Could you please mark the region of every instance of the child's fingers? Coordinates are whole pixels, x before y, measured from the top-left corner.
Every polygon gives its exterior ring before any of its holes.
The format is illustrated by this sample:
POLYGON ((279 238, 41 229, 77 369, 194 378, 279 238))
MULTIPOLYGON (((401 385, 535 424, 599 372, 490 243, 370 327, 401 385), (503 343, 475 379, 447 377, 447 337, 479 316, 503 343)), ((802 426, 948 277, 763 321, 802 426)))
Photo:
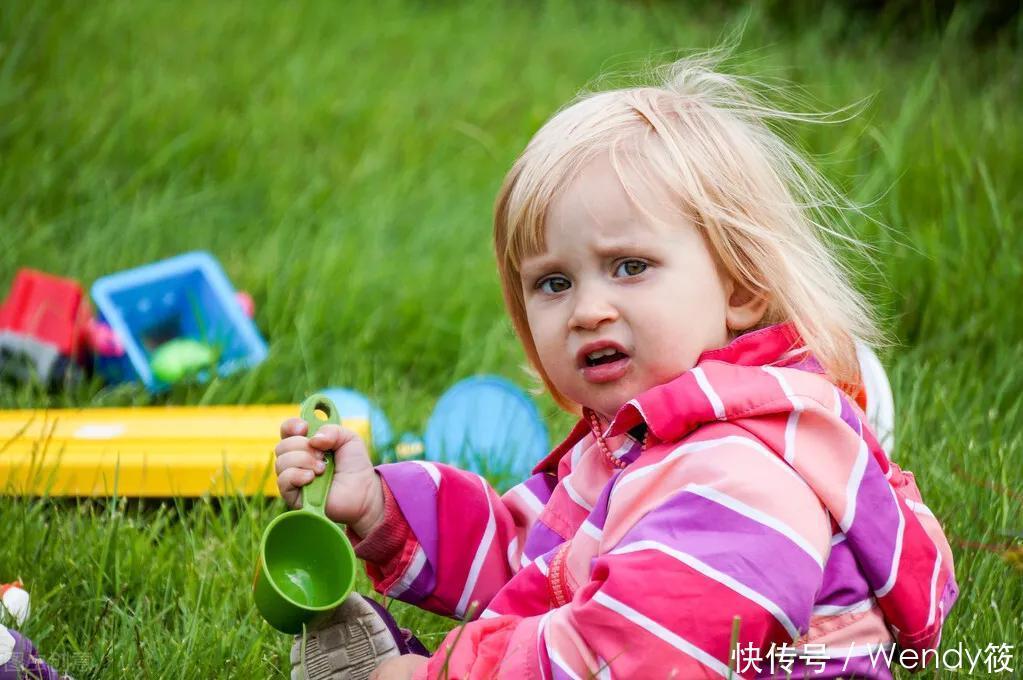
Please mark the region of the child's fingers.
POLYGON ((310 446, 309 441, 306 437, 299 435, 295 435, 281 440, 274 448, 275 455, 279 456, 292 451, 307 451, 313 454, 319 451, 310 446))
POLYGON ((297 492, 302 487, 308 484, 315 478, 315 474, 310 470, 294 467, 284 470, 277 478, 278 487, 282 495, 292 507, 299 507, 300 503, 297 492))
POLYGON ((275 461, 275 471, 279 476, 284 474, 288 469, 301 469, 319 473, 325 469, 325 465, 322 454, 318 452, 306 451, 289 451, 278 456, 275 461))
POLYGON ((280 435, 282 439, 292 436, 301 435, 305 435, 308 429, 308 426, 306 422, 300 418, 289 418, 282 423, 280 427, 280 435))
POLYGON ((358 435, 354 431, 335 425, 324 425, 318 430, 314 436, 309 439, 310 446, 321 451, 337 451, 348 442, 358 439, 358 435))

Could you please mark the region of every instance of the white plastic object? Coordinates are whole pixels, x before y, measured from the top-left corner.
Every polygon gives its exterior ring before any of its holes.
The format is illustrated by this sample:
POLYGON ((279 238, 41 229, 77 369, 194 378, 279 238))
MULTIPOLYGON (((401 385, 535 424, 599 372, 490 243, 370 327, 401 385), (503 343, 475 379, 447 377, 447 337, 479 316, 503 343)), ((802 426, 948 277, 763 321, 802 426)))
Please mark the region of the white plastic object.
POLYGON ((0 600, 7 615, 11 617, 18 626, 22 626, 27 619, 30 613, 30 598, 28 592, 24 590, 20 581, 13 584, 6 584, 0 587, 0 600))
POLYGON ((885 370, 877 356, 871 348, 865 344, 857 342, 857 355, 860 367, 861 377, 866 394, 866 414, 868 422, 888 456, 892 459, 895 446, 894 400, 890 384, 885 370))

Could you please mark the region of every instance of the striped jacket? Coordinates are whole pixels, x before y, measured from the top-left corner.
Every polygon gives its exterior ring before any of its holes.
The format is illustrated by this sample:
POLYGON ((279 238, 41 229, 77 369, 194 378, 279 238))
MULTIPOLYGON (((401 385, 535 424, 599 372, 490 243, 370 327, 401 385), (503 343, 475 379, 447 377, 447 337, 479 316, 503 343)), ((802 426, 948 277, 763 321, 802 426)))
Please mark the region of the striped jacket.
POLYGON ((451 631, 420 677, 483 678, 728 677, 730 665, 741 677, 892 677, 883 656, 894 646, 923 650, 937 647, 942 623, 957 595, 950 550, 938 522, 922 502, 911 475, 886 459, 855 403, 822 377, 789 325, 779 325, 743 335, 724 348, 705 353, 694 368, 669 383, 648 390, 623 406, 604 432, 603 449, 585 417, 524 483, 499 496, 481 476, 431 462, 405 462, 377 467, 385 483, 385 521, 356 547, 377 590, 389 596, 469 622, 451 631))

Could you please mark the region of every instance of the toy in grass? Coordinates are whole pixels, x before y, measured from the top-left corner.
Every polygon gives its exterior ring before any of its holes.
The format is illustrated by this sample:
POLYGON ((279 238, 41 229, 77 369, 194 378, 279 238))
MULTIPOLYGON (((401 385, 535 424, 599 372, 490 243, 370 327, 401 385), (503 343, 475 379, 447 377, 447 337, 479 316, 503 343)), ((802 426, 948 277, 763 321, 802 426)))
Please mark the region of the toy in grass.
MULTIPOLYGON (((109 382, 140 380, 150 391, 161 392, 178 379, 197 367, 201 353, 197 345, 175 346, 160 353, 163 345, 172 341, 185 339, 214 348, 216 373, 223 375, 254 366, 264 360, 268 347, 246 311, 251 312, 251 299, 237 294, 217 261, 208 253, 196 251, 100 278, 93 285, 91 291, 101 321, 108 324, 124 348, 123 356, 97 356, 97 368, 109 382)), ((199 370, 195 375, 202 381, 211 371, 199 370)))
POLYGON ((25 268, 17 272, 8 296, 0 306, 0 375, 16 382, 28 382, 34 378, 52 389, 68 379, 75 379, 81 375, 89 343, 91 312, 82 290, 76 281, 25 268))
POLYGON ((546 428, 534 403, 520 388, 504 378, 488 375, 468 377, 455 384, 440 397, 428 421, 423 440, 426 459, 455 465, 484 475, 494 480, 519 481, 529 476, 533 468, 548 451, 548 436, 546 428))
MULTIPOLYGON (((342 528, 325 516, 324 507, 328 490, 333 480, 334 452, 325 454, 326 471, 301 489, 301 508, 284 513, 272 520, 263 533, 253 584, 253 594, 257 610, 270 625, 284 633, 294 634, 301 633, 304 627, 337 607, 351 591, 354 585, 356 562, 354 551, 342 528)), ((303 402, 300 416, 308 425, 308 436, 312 436, 325 424, 341 424, 337 408, 330 399, 321 394, 315 394, 303 402)))
POLYGON ((167 384, 174 384, 187 376, 196 375, 202 371, 210 369, 216 362, 216 349, 208 344, 191 338, 176 338, 162 344, 153 351, 150 363, 153 376, 158 380, 167 384))
POLYGON ((30 615, 30 598, 21 581, 18 580, 12 583, 0 584, 0 620, 1 624, 22 626, 30 615))
POLYGON ((69 380, 75 380, 92 368, 92 357, 101 374, 111 383, 140 379, 153 391, 159 391, 190 374, 204 378, 215 365, 220 375, 259 363, 266 354, 266 346, 251 320, 255 309, 252 297, 243 291, 234 292, 219 265, 208 253, 196 252, 102 278, 92 287, 101 318, 95 318, 78 282, 29 269, 19 269, 6 300, 0 305, 0 376, 19 383, 35 380, 52 389, 69 380))
POLYGON ((863 389, 860 405, 864 410, 871 426, 889 458, 893 457, 895 446, 895 422, 893 393, 885 370, 878 357, 868 345, 857 342, 856 349, 863 389))
MULTIPOLYGON (((0 494, 61 496, 184 497, 242 495, 275 496, 279 493, 273 472, 273 448, 278 438, 280 423, 295 414, 296 404, 225 406, 178 406, 71 409, 29 409, 0 411, 0 441, 5 449, 0 459, 0 494)), ((369 420, 340 412, 343 425, 369 440, 369 420)))

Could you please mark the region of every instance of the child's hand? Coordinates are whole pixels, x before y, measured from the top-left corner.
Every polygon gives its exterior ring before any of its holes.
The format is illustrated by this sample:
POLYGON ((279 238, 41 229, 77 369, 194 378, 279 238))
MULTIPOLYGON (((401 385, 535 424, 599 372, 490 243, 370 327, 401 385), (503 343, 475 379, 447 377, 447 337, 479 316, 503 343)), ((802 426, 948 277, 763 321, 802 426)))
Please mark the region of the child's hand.
POLYGON ((368 680, 410 680, 417 669, 429 662, 428 657, 410 654, 390 658, 384 661, 369 675, 368 680))
POLYGON ((384 500, 381 481, 374 469, 364 442, 353 431, 334 425, 323 425, 312 438, 304 437, 309 425, 301 419, 293 418, 283 422, 280 429, 281 440, 275 449, 278 486, 287 505, 293 509, 301 506, 301 489, 324 471, 324 451, 334 451, 335 473, 326 496, 325 513, 330 520, 348 525, 360 536, 365 536, 383 518, 384 500))

